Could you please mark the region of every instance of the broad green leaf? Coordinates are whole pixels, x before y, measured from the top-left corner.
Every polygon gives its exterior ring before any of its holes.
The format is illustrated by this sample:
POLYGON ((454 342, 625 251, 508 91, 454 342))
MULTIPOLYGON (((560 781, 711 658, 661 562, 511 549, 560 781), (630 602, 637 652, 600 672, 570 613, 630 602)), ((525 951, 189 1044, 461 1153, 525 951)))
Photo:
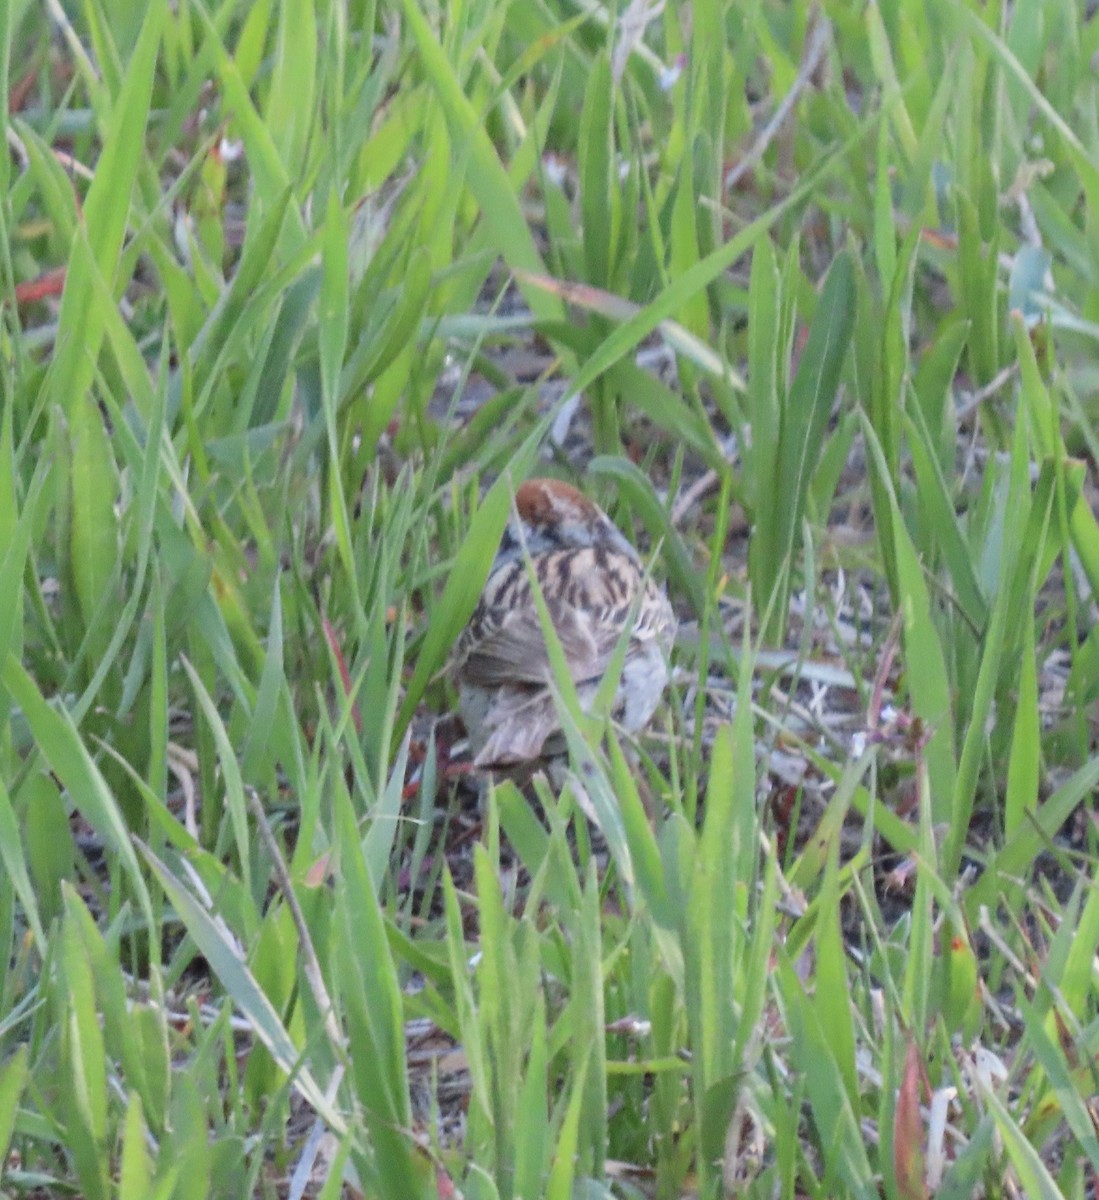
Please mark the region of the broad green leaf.
POLYGON ((571 1080, 572 1088, 564 1111, 565 1115, 559 1132, 554 1159, 545 1188, 545 1200, 572 1200, 581 1118, 584 1111, 585 1088, 588 1070, 588 1058, 584 1056, 574 1063, 571 1080))
MULTIPOLYGON (((698 204, 692 157, 685 154, 681 164, 671 215, 669 235, 670 273, 673 279, 690 269, 699 259, 699 233, 697 223, 698 204)), ((689 297, 680 315, 681 324, 697 339, 705 339, 709 331, 709 304, 706 292, 701 289, 689 297)))
POLYGON ((317 17, 312 0, 299 0, 290 4, 280 4, 274 59, 264 116, 265 124, 277 144, 282 162, 295 177, 298 173, 311 131, 316 83, 317 55, 317 17))
POLYGON ((856 1070, 856 1039, 848 990, 846 953, 840 925, 841 893, 839 883, 839 853, 838 838, 832 838, 828 850, 828 860, 822 885, 816 927, 817 974, 814 1001, 816 1012, 821 1028, 828 1031, 828 1043, 844 1086, 848 1102, 856 1112, 859 1102, 859 1091, 856 1070))
POLYGON ((532 1041, 525 1065, 525 1078, 518 1098, 515 1151, 515 1196, 539 1195, 548 1166, 551 1146, 547 1106, 547 1068, 546 1023, 543 997, 539 994, 532 1022, 532 1041))
POLYGON ((150 1193, 152 1166, 146 1142, 147 1133, 144 1121, 140 1099, 136 1093, 131 1093, 125 1117, 119 1173, 119 1200, 144 1200, 150 1193))
POLYGON ((768 606, 767 635, 776 640, 785 625, 796 535, 801 530, 810 484, 824 444, 824 437, 851 336, 855 311, 855 281, 850 255, 845 250, 838 255, 828 273, 790 392, 781 405, 775 458, 771 467, 757 460, 757 502, 760 514, 769 524, 756 523, 750 550, 751 571, 757 604, 768 606), (758 493, 765 486, 773 490, 773 498, 763 503, 758 493))

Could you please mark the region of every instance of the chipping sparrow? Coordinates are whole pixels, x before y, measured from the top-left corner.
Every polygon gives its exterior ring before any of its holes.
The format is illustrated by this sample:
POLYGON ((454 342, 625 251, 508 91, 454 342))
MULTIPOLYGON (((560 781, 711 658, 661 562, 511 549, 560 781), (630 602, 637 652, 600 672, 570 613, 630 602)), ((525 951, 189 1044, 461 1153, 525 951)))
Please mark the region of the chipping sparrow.
POLYGON ((561 752, 563 745, 550 684, 553 678, 526 561, 528 554, 583 708, 591 705, 626 622, 634 620, 611 714, 629 733, 639 731, 651 718, 668 679, 667 657, 677 624, 666 594, 648 575, 637 552, 598 506, 567 484, 549 478, 524 482, 516 492, 514 510, 477 608, 456 645, 451 667, 477 767, 512 766, 561 752))

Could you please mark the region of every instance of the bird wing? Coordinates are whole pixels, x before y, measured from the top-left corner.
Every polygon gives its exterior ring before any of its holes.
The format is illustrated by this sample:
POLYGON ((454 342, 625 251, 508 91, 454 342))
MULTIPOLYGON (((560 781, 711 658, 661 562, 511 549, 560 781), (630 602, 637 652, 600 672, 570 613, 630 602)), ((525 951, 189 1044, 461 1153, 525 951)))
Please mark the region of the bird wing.
MULTIPOLYGON (((456 670, 463 680, 475 686, 494 687, 510 684, 544 685, 552 679, 552 671, 538 613, 532 606, 507 609, 486 607, 479 610, 456 670)), ((549 609, 551 620, 561 645, 571 678, 577 683, 597 677, 605 671, 624 622, 612 623, 600 618, 601 614, 590 614, 565 605, 551 605, 549 609)))
MULTIPOLYGON (((632 635, 641 642, 660 637, 675 625, 666 599, 629 558, 591 547, 550 552, 537 557, 532 564, 571 676, 577 684, 597 679, 605 673, 617 642, 628 621, 636 620, 632 635), (633 610, 641 592, 649 602, 640 604, 635 618, 633 610)), ((478 607, 456 646, 451 666, 453 677, 475 686, 491 687, 547 685, 553 675, 526 564, 515 561, 491 576, 478 607)))
POLYGON ((525 689, 517 686, 505 686, 500 689, 485 719, 486 740, 473 761, 480 767, 505 766, 532 761, 541 755, 547 739, 559 727, 556 706, 549 690, 543 686, 525 689))

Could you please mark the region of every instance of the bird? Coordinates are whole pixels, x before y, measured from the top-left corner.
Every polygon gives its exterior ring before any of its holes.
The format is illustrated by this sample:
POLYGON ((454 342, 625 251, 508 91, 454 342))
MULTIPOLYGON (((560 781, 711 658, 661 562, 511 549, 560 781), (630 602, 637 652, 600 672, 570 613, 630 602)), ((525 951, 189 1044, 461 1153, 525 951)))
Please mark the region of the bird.
POLYGON ((589 710, 625 627, 631 625, 611 715, 625 731, 636 733, 648 725, 669 679, 668 657, 676 634, 676 618, 664 589, 650 576, 637 551, 601 508, 573 486, 555 479, 535 478, 522 483, 515 492, 513 511, 475 611, 453 649, 451 669, 475 767, 492 770, 520 766, 565 752, 552 687, 553 673, 533 590, 532 573, 542 594, 582 708, 589 710))

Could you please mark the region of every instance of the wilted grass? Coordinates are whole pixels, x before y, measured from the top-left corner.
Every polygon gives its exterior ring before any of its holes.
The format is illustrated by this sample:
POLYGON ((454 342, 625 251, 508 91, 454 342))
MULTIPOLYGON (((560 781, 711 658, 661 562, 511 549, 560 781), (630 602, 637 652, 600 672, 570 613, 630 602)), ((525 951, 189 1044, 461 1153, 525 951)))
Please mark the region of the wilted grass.
POLYGON ((11 108, 0 169, 0 1180, 2 1195, 221 1196, 855 1196, 1088 1196, 1097 1188, 1094 791, 1099 537, 1095 507, 1099 19, 1073 4, 716 5, 288 2, 28 4, 0 4, 0 87, 11 108), (440 671, 488 572, 516 480, 546 469, 571 474, 649 547, 682 616, 675 683, 651 735, 630 751, 568 728, 576 774, 563 788, 496 786, 479 813, 453 759, 452 689, 440 671))

